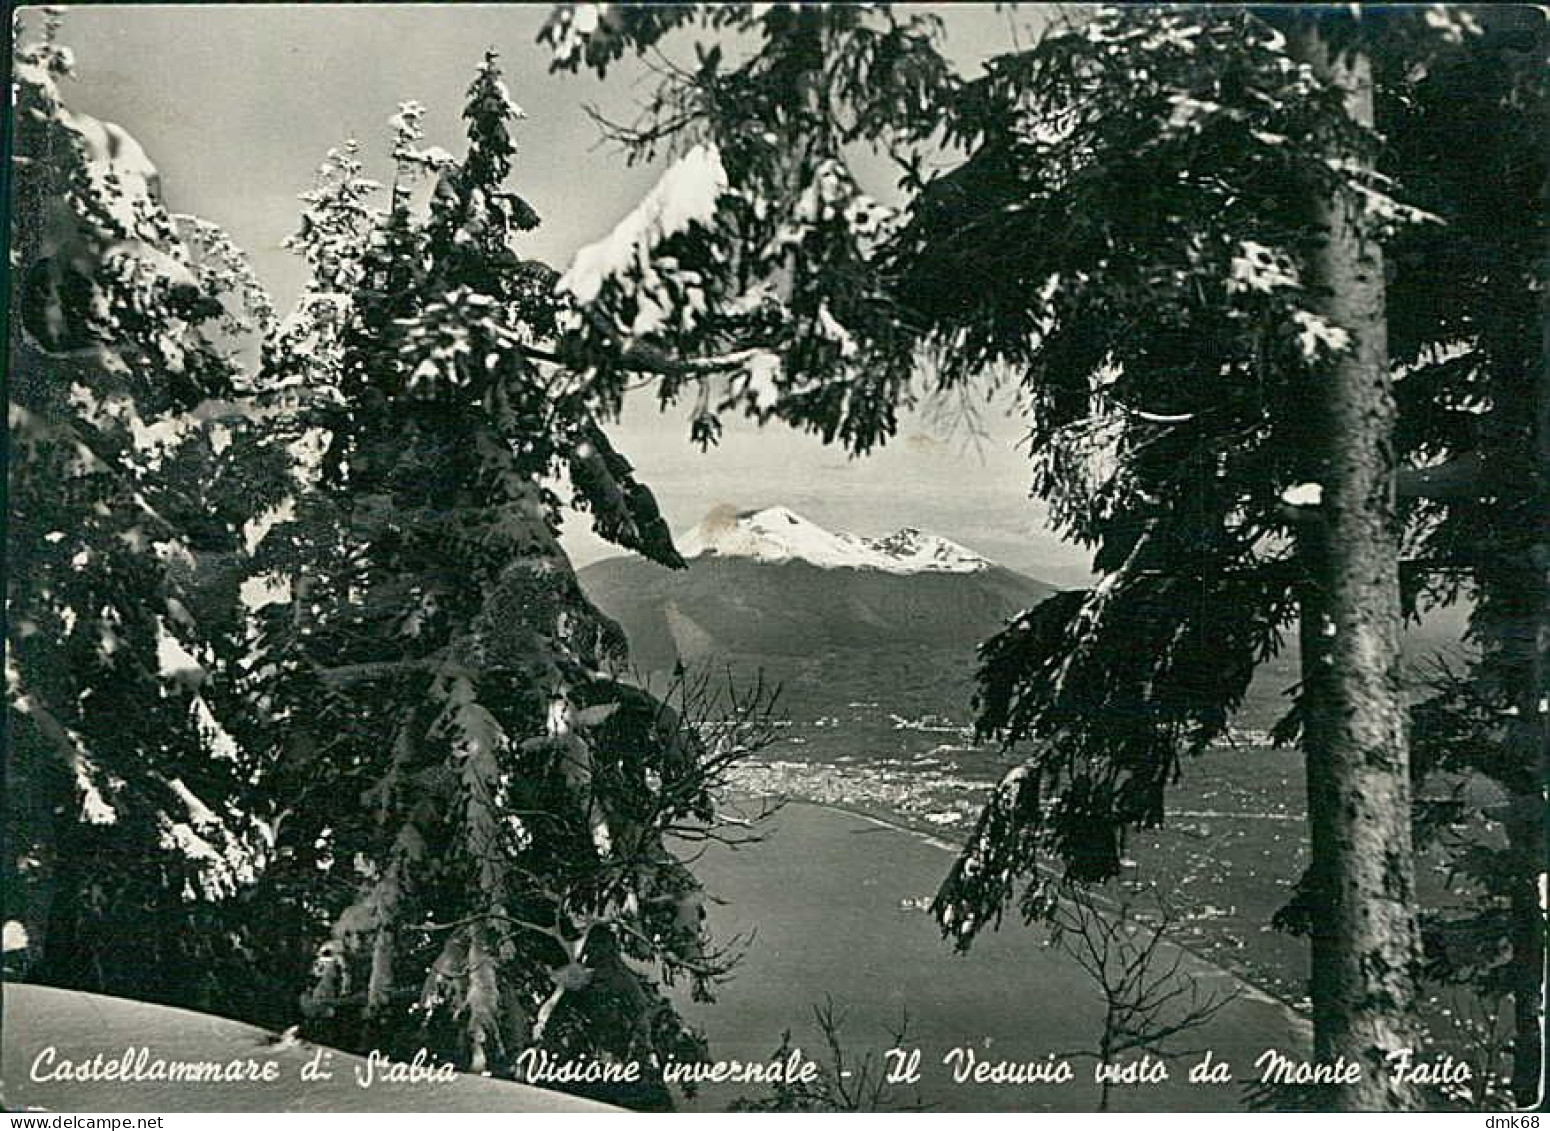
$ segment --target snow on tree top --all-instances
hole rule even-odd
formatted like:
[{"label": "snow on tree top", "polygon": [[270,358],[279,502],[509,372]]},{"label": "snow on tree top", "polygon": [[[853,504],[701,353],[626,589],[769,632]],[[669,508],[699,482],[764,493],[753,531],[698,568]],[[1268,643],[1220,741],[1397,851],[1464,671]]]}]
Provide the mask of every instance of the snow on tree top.
[{"label": "snow on tree top", "polygon": [[773,563],[798,560],[827,569],[863,569],[899,574],[927,573],[974,573],[990,568],[990,561],[955,542],[908,527],[882,538],[870,539],[848,533],[830,531],[783,506],[740,512],[725,504],[712,510],[699,524],[676,540],[683,558],[692,559],[703,556],[735,557]]},{"label": "snow on tree top", "polygon": [[648,270],[653,250],[663,241],[695,224],[707,224],[714,215],[720,197],[729,183],[717,148],[713,145],[696,145],[665,171],[659,181],[640,203],[616,225],[608,236],[579,250],[570,268],[557,283],[557,289],[570,294],[583,304],[592,302],[609,279],[622,280],[632,267]]}]

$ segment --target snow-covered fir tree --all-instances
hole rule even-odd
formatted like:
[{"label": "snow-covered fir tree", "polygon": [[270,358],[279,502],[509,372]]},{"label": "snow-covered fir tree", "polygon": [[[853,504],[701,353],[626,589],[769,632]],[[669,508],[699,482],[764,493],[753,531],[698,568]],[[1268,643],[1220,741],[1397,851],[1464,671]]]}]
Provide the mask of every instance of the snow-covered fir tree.
[{"label": "snow-covered fir tree", "polygon": [[[1418,841],[1449,845],[1451,905],[1423,917],[1429,972],[1443,983],[1465,982],[1513,1018],[1503,1052],[1511,1059],[1510,1088],[1519,1107],[1536,1101],[1542,1072],[1545,916],[1541,893],[1547,837],[1545,791],[1550,785],[1550,709],[1544,697],[1550,676],[1550,325],[1546,192],[1550,190],[1550,15],[1539,9],[1478,9],[1449,50],[1428,53],[1422,66],[1396,52],[1386,59],[1398,120],[1389,128],[1396,175],[1445,223],[1440,231],[1413,232],[1394,249],[1395,274],[1390,290],[1391,349],[1404,376],[1398,384],[1404,447],[1418,466],[1400,477],[1400,496],[1411,501],[1416,543],[1409,555],[1420,601],[1445,601],[1461,590],[1471,598],[1471,657],[1436,678],[1432,695],[1411,712],[1418,775],[1424,797],[1417,810]],[[1487,1076],[1475,1083],[1477,1101],[1502,1082]],[[1483,778],[1493,785],[1473,792],[1462,783]]]},{"label": "snow-covered fir tree", "polygon": [[15,111],[9,386],[10,484],[7,541],[7,660],[6,966],[8,974],[111,992],[208,1005],[219,965],[234,953],[220,921],[221,901],[252,877],[235,801],[240,777],[204,696],[210,652],[187,589],[199,533],[189,530],[171,471],[201,429],[188,413],[195,402],[230,389],[234,368],[200,331],[224,309],[162,203],[157,172],[135,140],[119,127],[66,109],[59,85],[71,72],[71,52],[58,42],[58,17],[49,12],[39,40],[19,48],[14,58]]},{"label": "snow-covered fir tree", "polygon": [[[1372,1049],[1410,1044],[1419,950],[1411,917],[1410,785],[1398,680],[1400,526],[1392,502],[1397,455],[1426,464],[1461,447],[1456,413],[1428,443],[1408,447],[1439,403],[1479,396],[1471,364],[1429,367],[1415,420],[1396,420],[1385,313],[1385,245],[1427,243],[1437,269],[1404,310],[1406,347],[1446,351],[1467,319],[1504,323],[1522,300],[1451,306],[1435,292],[1505,277],[1526,296],[1532,270],[1481,270],[1435,215],[1413,205],[1431,195],[1417,184],[1454,160],[1405,87],[1479,28],[1467,10],[1386,11],[1106,8],[1052,27],[1039,43],[993,58],[974,80],[953,76],[928,21],[888,5],[640,7],[560,4],[542,34],[558,69],[594,69],[700,31],[694,66],[668,70],[639,122],[610,131],[638,156],[676,148],[683,155],[662,184],[694,164],[718,171],[714,191],[663,239],[622,239],[585,252],[569,276],[590,355],[692,378],[721,366],[732,396],[701,398],[709,436],[719,409],[790,421],[860,450],[891,435],[913,363],[925,357],[939,388],[985,387],[1014,374],[1029,417],[1036,486],[1062,532],[1093,549],[1097,585],[1046,601],[984,647],[980,727],[1031,752],[995,793],[936,907],[946,932],[964,944],[1000,916],[1021,883],[1030,915],[1048,908],[1039,859],[1053,854],[1082,882],[1114,876],[1128,829],[1158,823],[1185,756],[1222,734],[1252,675],[1301,616],[1305,683],[1283,738],[1297,736],[1308,753],[1314,863],[1283,923],[1310,932],[1317,1055],[1368,1057],[1366,1082],[1323,1099],[1359,1107],[1411,1106],[1421,1097],[1386,1080]],[[906,207],[878,223],[847,170],[847,145],[875,141],[903,163]],[[1516,394],[1494,425],[1518,450],[1510,507],[1534,513],[1545,473],[1529,468],[1532,398]],[[1496,110],[1537,138],[1537,100],[1520,91]],[[1543,230],[1497,215],[1493,223],[1538,258]],[[944,137],[966,157],[930,174],[921,158]],[[705,31],[733,27],[748,49],[725,54]],[[1510,181],[1534,181],[1537,157],[1520,150]],[[1411,181],[1395,183],[1396,150],[1405,147]],[[646,199],[642,219],[684,214]],[[1542,702],[1531,677],[1513,690]]]},{"label": "snow-covered fir tree", "polygon": [[[351,145],[332,153],[292,245],[313,267],[310,286],[266,346],[266,378],[294,384],[300,431],[319,441],[303,482],[261,541],[255,568],[267,578],[246,683],[259,710],[243,741],[267,748],[265,811],[277,831],[276,859],[264,889],[289,926],[273,939],[281,979],[306,978],[305,1007],[314,1028],[346,1043],[408,1050],[426,1045],[476,1071],[510,1072],[525,1048],[642,1061],[648,1078],[667,1056],[694,1057],[701,1046],[665,998],[658,982],[685,976],[704,992],[721,966],[707,944],[700,887],[666,840],[714,821],[711,788],[737,742],[704,743],[678,710],[623,682],[623,636],[588,602],[558,541],[564,478],[601,535],[671,566],[681,564],[654,503],[601,427],[617,394],[600,375],[546,362],[559,308],[550,268],[516,254],[512,244],[539,219],[507,184],[515,149],[509,130],[521,116],[490,54],[467,92],[467,150],[460,160],[422,143],[419,104],[405,102],[393,120],[395,177],[381,210]],[[420,179],[431,178],[428,205],[414,206]]]}]

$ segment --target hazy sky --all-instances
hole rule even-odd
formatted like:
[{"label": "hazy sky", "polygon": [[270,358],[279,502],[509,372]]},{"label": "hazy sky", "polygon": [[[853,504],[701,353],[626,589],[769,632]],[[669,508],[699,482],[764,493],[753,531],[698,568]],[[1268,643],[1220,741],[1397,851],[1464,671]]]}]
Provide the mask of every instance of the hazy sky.
[{"label": "hazy sky", "polygon": [[[76,53],[78,77],[64,89],[72,107],[124,125],[160,167],[169,206],[217,221],[246,249],[284,310],[302,282],[301,266],[279,243],[295,227],[297,200],[326,150],[350,135],[362,140],[370,169],[384,180],[387,119],[404,98],[425,103],[427,141],[461,153],[463,93],[485,49],[499,50],[509,86],[529,116],[516,133],[520,151],[513,182],[545,220],[519,250],[564,268],[577,248],[605,234],[653,183],[660,169],[627,166],[618,152],[602,145],[586,105],[622,119],[648,90],[639,68],[625,63],[601,82],[589,76],[550,75],[546,53],[534,42],[546,5],[242,5],[224,6],[118,5],[67,9],[62,38]],[[909,524],[954,538],[1013,567],[1062,583],[1085,576],[1083,557],[1045,532],[1041,508],[1027,498],[1028,461],[1011,447],[1024,430],[1004,413],[983,409],[978,416],[990,439],[977,450],[943,423],[952,413],[917,415],[889,448],[859,461],[777,425],[762,430],[731,419],[722,446],[706,455],[689,445],[683,413],[661,416],[648,399],[629,408],[615,439],[654,490],[675,530],[687,529],[718,502],[747,508],[782,503],[824,525],[874,536]],[[942,7],[950,51],[966,65],[1029,38],[1028,15],[1012,16],[989,5]],[[569,524],[566,541],[579,564],[616,552],[591,536],[580,517]]]}]

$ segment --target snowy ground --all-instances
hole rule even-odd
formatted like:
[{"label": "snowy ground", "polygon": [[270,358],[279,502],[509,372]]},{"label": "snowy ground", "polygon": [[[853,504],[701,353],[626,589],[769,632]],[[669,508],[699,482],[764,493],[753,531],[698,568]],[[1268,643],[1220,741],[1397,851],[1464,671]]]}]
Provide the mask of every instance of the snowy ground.
[{"label": "snowy ground", "polygon": [[[374,1069],[369,1087],[359,1084],[367,1063],[363,1058],[292,1040],[224,1018],[75,991],[15,984],[4,986],[4,1037],[0,1060],[7,1109],[95,1112],[263,1111],[268,1112],[332,1111],[541,1112],[604,1111],[603,1105],[523,1085],[461,1074],[446,1082],[388,1083]],[[255,1081],[193,1083],[35,1080],[61,1072],[64,1062],[88,1061],[101,1052],[105,1061],[144,1047],[149,1061],[276,1063],[274,1082]],[[331,1074],[328,1080],[303,1080],[303,1068],[314,1062]]]}]

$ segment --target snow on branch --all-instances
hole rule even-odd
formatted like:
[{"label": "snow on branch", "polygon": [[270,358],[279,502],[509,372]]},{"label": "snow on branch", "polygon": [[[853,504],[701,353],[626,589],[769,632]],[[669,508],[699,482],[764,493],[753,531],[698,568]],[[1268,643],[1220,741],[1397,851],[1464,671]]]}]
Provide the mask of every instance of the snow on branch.
[{"label": "snow on branch", "polygon": [[593,303],[609,280],[621,280],[633,269],[649,271],[652,252],[664,241],[696,224],[708,225],[715,214],[720,197],[728,188],[728,178],[718,150],[714,145],[697,145],[671,166],[638,205],[605,238],[578,250],[570,268],[557,283],[557,288],[583,304]]},{"label": "snow on branch", "polygon": [[61,722],[41,699],[31,694],[22,684],[20,672],[8,659],[6,669],[8,698],[12,709],[31,719],[45,739],[71,770],[81,797],[80,819],[85,823],[100,825],[117,823],[117,811],[103,796],[95,780],[95,768],[80,736]]},{"label": "snow on branch", "polygon": [[1396,490],[1400,499],[1475,499],[1481,496],[1484,461],[1478,452],[1467,452],[1439,464],[1423,467],[1403,467],[1398,470],[1396,478]]}]

